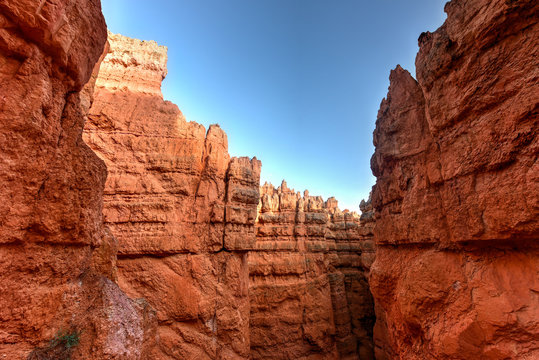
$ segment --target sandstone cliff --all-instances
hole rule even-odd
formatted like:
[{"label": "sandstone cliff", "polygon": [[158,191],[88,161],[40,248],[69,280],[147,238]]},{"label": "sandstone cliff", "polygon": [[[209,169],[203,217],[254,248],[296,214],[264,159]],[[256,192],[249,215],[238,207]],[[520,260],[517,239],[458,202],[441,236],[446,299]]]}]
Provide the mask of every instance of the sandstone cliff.
[{"label": "sandstone cliff", "polygon": [[[89,354],[98,359],[137,359],[144,355],[145,333],[152,316],[143,303],[130,300],[115,284],[115,242],[102,223],[102,195],[106,172],[105,166],[85,144],[81,136],[86,110],[91,99],[81,92],[102,52],[106,41],[106,28],[98,0],[7,1],[0,0],[0,193],[0,359],[87,359]],[[68,341],[78,346],[67,346]]]},{"label": "sandstone cliff", "polygon": [[335,198],[324,202],[320,197],[300,196],[283,184],[278,190],[267,184],[259,189],[260,162],[256,159],[232,158],[228,155],[226,134],[215,124],[206,131],[203,126],[186,120],[175,105],[162,99],[160,87],[166,72],[166,47],[109,33],[110,51],[103,61],[96,82],[93,101],[83,138],[106,163],[109,174],[105,187],[103,212],[106,223],[118,240],[118,280],[121,288],[132,298],[145,298],[157,313],[157,344],[151,354],[151,359],[296,358],[372,358],[373,305],[365,276],[373,259],[372,224],[370,217],[362,220],[355,214],[338,210]]},{"label": "sandstone cliff", "polygon": [[105,58],[96,81],[95,96],[84,135],[85,140],[106,163],[109,173],[105,187],[103,212],[105,220],[118,240],[118,280],[122,289],[132,298],[145,298],[156,311],[158,344],[151,354],[151,359],[170,359],[189,358],[198,359],[249,358],[249,313],[247,252],[255,243],[256,208],[259,201],[259,183],[260,163],[257,159],[229,158],[226,134],[215,124],[207,130],[200,124],[186,121],[176,105],[163,100],[160,87],[166,72],[166,49],[152,41],[145,42],[110,33],[109,40],[111,49]]},{"label": "sandstone cliff", "polygon": [[435,33],[423,33],[419,39],[420,50],[416,60],[417,80],[399,66],[391,74],[387,98],[382,101],[374,134],[375,151],[371,163],[377,182],[373,192],[373,200],[376,216],[375,239],[377,245],[376,260],[371,271],[370,283],[376,304],[375,342],[377,359],[535,359],[539,357],[539,347],[536,340],[539,335],[539,254],[537,249],[539,236],[538,94],[539,90],[539,3],[532,1],[453,0],[446,5],[447,20]]},{"label": "sandstone cliff", "polygon": [[[253,359],[301,359],[314,358],[373,359],[372,330],[374,319],[372,298],[369,291],[366,276],[373,259],[372,222],[366,217],[362,222],[357,214],[339,210],[335,199],[331,198],[324,202],[320,196],[309,196],[307,190],[303,196],[288,188],[284,182],[277,190],[269,183],[261,187],[261,199],[256,226],[256,246],[249,256],[251,316],[251,355]],[[365,205],[365,214],[370,209]]]}]

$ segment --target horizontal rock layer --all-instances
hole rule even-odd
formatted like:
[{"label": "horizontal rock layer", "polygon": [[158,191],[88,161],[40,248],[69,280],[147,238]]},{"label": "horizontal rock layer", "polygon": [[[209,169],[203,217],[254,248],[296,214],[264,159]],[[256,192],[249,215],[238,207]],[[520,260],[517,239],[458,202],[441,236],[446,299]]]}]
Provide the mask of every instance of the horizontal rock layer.
[{"label": "horizontal rock layer", "polygon": [[539,3],[532,1],[453,0],[446,5],[447,20],[435,33],[423,33],[419,39],[420,49],[416,59],[417,80],[399,66],[391,74],[387,98],[382,101],[374,134],[375,151],[371,163],[377,182],[373,192],[373,203],[376,215],[375,239],[378,246],[376,260],[372,268],[370,281],[376,304],[377,322],[375,336],[378,358],[435,359],[473,358],[490,359],[530,359],[539,357],[539,349],[533,339],[539,335],[539,304],[537,300],[539,265],[538,249],[539,227],[538,100]]},{"label": "horizontal rock layer", "polygon": [[[105,162],[109,171],[104,194],[104,219],[118,240],[118,280],[121,287],[132,298],[145,298],[156,311],[158,344],[151,354],[151,359],[206,358],[247,358],[249,354],[249,313],[247,251],[254,246],[256,209],[259,199],[258,185],[261,163],[255,159],[229,157],[226,134],[215,124],[206,130],[201,124],[186,121],[176,105],[163,100],[159,88],[165,72],[166,50],[152,42],[146,42],[110,34],[109,41],[111,49],[105,58],[96,81],[95,96],[84,135],[85,140]],[[145,86],[155,89],[146,91]]]},{"label": "horizontal rock layer", "polygon": [[[251,317],[251,355],[253,359],[281,359],[320,358],[365,359],[373,358],[372,331],[374,320],[372,300],[366,279],[366,275],[374,257],[372,237],[372,222],[366,217],[361,220],[357,214],[339,210],[335,198],[325,201],[319,196],[309,196],[307,190],[303,196],[288,188],[285,182],[276,190],[270,183],[261,187],[261,198],[256,226],[257,238],[256,249],[249,254]],[[368,215],[369,209],[367,205],[364,209]]]}]

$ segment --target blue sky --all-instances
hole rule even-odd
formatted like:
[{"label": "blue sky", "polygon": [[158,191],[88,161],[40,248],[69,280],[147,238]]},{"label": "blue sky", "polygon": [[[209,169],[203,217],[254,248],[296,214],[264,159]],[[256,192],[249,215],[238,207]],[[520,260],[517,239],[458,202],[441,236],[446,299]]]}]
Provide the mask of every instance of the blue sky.
[{"label": "blue sky", "polygon": [[375,180],[370,169],[370,158],[373,152],[372,134],[380,102],[387,92],[389,71],[399,64],[415,75],[414,64],[418,37],[422,31],[433,31],[442,24],[446,16],[443,10],[446,0],[122,0],[102,0],[103,11],[110,31],[144,40],[153,40],[168,47],[168,75],[163,84],[164,97],[178,105],[189,121],[196,121],[206,126],[217,123],[227,132],[230,155],[256,157],[262,161],[262,183],[267,180],[278,186],[282,179],[298,191],[309,190],[312,195],[334,196],[339,200],[340,208],[358,211],[359,201],[367,197]]}]

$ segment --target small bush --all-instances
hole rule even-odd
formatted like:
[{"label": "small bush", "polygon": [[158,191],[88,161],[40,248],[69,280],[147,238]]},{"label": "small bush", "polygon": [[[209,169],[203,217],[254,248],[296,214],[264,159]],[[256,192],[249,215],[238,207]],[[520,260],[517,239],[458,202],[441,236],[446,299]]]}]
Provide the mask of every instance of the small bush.
[{"label": "small bush", "polygon": [[64,331],[60,330],[50,342],[49,347],[55,347],[61,345],[65,347],[66,349],[70,349],[75,346],[78,345],[79,341],[80,332],[76,331],[68,332],[70,331]]},{"label": "small bush", "polygon": [[27,360],[70,360],[73,348],[79,344],[81,332],[76,330],[59,330],[54,337],[50,340],[48,345],[44,347],[35,349],[28,355]]}]

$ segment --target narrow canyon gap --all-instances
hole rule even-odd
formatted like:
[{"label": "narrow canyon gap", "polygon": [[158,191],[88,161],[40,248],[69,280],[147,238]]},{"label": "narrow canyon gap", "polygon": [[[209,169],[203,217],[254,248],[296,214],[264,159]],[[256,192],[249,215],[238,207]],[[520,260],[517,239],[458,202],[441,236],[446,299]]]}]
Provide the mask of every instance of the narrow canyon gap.
[{"label": "narrow canyon gap", "polygon": [[381,104],[374,134],[375,152],[370,163],[377,180],[371,201],[362,203],[362,216],[338,209],[336,200],[298,193],[286,186],[260,185],[260,160],[229,157],[226,133],[215,124],[207,128],[186,120],[177,106],[163,99],[160,85],[166,73],[167,49],[152,42],[108,34],[98,0],[0,0],[0,267],[0,359],[269,359],[535,359],[539,357],[539,163],[538,121],[539,67],[539,3],[531,0],[451,0],[446,6],[447,20],[436,32],[420,34],[416,79],[399,66],[391,72],[388,94]]}]

